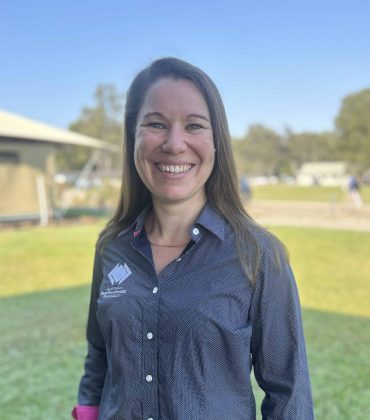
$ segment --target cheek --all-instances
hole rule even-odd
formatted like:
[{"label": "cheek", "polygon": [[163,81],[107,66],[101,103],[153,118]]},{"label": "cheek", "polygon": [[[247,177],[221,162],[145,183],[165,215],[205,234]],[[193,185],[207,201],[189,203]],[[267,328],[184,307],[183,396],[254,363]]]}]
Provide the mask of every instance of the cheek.
[{"label": "cheek", "polygon": [[213,138],[204,138],[200,140],[198,144],[199,148],[199,152],[202,156],[204,160],[205,161],[209,162],[213,166],[215,158],[215,150],[214,145]]},{"label": "cheek", "polygon": [[141,179],[143,176],[143,171],[145,163],[146,158],[145,143],[143,143],[141,138],[136,138],[135,142],[134,153],[134,161],[136,169]]},{"label": "cheek", "polygon": [[138,130],[137,134],[135,137],[135,154],[139,153],[141,157],[146,157],[149,155],[160,145],[161,139],[159,135],[143,130]]},{"label": "cheek", "polygon": [[[209,159],[209,176],[212,172],[214,167],[215,162],[215,158],[214,153],[213,151],[212,154]],[[214,150],[213,148],[212,150]]]},{"label": "cheek", "polygon": [[136,140],[135,139],[134,156],[134,160],[137,171],[138,169],[138,164],[140,159],[141,151],[140,149],[141,147],[140,143]]},{"label": "cheek", "polygon": [[145,159],[147,156],[149,152],[149,147],[150,143],[146,137],[145,135],[137,135],[135,139],[135,145],[134,150],[135,162],[136,164],[140,162],[140,160]]}]

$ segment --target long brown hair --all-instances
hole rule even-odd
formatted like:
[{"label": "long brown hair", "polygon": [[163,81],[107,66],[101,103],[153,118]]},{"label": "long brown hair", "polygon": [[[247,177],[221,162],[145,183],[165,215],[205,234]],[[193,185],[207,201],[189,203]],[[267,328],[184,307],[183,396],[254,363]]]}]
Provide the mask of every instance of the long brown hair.
[{"label": "long brown hair", "polygon": [[241,200],[237,173],[231,145],[231,141],[226,114],[218,89],[208,75],[198,68],[184,61],[170,57],[157,60],[139,73],[134,79],[127,93],[124,123],[123,170],[122,187],[118,206],[114,215],[102,231],[98,241],[98,247],[102,246],[107,240],[115,235],[124,228],[132,224],[139,213],[146,207],[151,204],[151,197],[150,193],[141,180],[136,170],[134,158],[135,133],[138,115],[148,90],[155,81],[163,78],[184,79],[193,82],[202,94],[207,104],[210,113],[214,144],[216,149],[214,166],[211,174],[205,185],[205,189],[208,200],[212,207],[228,221],[234,232],[238,257],[246,274],[252,283],[255,283],[260,268],[261,252],[261,233],[268,241],[278,264],[281,255],[286,255],[285,249],[278,239],[257,224],[247,212]]}]

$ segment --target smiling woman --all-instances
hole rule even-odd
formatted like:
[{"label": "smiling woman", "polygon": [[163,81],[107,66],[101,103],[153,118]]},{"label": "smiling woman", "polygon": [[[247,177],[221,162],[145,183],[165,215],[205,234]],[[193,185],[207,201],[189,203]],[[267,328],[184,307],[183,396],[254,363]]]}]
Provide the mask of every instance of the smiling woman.
[{"label": "smiling woman", "polygon": [[216,86],[202,70],[176,58],[165,58],[154,62],[136,76],[128,92],[125,115],[124,166],[121,197],[115,215],[102,232],[97,243],[87,330],[88,352],[73,417],[84,420],[245,420],[255,419],[256,413],[250,378],[252,366],[259,385],[266,394],[261,409],[264,418],[310,420],[314,418],[298,294],[284,247],[275,237],[260,226],[248,215],[241,201],[225,111]]},{"label": "smiling woman", "polygon": [[201,93],[193,83],[187,80],[178,80],[163,78],[154,83],[148,91],[138,117],[135,146],[135,165],[141,179],[150,192],[153,200],[158,206],[161,202],[170,203],[184,203],[191,208],[198,207],[203,207],[206,201],[205,184],[212,171],[214,163],[214,151],[213,134],[207,105]]}]

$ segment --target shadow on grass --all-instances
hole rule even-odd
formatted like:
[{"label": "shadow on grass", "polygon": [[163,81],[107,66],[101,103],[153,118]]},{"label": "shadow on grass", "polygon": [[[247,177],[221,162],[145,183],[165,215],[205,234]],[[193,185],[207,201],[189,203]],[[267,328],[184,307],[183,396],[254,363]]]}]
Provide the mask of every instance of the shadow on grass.
[{"label": "shadow on grass", "polygon": [[[0,299],[0,347],[2,352],[0,368],[0,404],[2,408],[2,418],[9,420],[24,418],[31,419],[67,419],[74,403],[86,348],[85,337],[85,328],[90,290],[90,286],[80,286],[67,289],[35,293]],[[323,312],[305,309],[303,313],[308,353],[317,419],[357,419],[370,418],[368,403],[370,395],[369,383],[370,371],[370,319]],[[257,399],[261,398],[260,392]]]},{"label": "shadow on grass", "polygon": [[71,409],[75,402],[78,382],[82,371],[83,358],[86,350],[85,337],[85,327],[90,289],[89,285],[55,291],[39,292],[0,299],[0,346],[2,354],[0,368],[0,405],[2,409],[1,418],[9,420],[28,419],[68,419]]},{"label": "shadow on grass", "polygon": [[[370,369],[370,318],[358,317],[309,309],[303,309],[303,315],[304,327],[316,415],[318,420],[348,420],[370,418],[370,389],[369,385]],[[262,399],[262,392],[256,392],[259,404]]]}]

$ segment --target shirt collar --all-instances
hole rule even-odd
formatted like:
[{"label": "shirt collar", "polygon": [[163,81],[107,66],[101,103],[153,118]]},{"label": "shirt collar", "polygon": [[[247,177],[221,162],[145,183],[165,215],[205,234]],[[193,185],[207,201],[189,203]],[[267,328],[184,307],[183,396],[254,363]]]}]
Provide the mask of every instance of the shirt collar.
[{"label": "shirt collar", "polygon": [[126,233],[129,232],[133,231],[133,237],[135,237],[139,235],[145,223],[145,222],[147,215],[151,208],[151,205],[145,208],[141,211],[137,217],[130,225],[126,227],[117,234],[118,237],[121,236]]},{"label": "shirt collar", "polygon": [[201,225],[203,227],[219,238],[220,240],[224,240],[225,236],[225,221],[223,217],[207,202],[203,208],[195,224]]},{"label": "shirt collar", "polygon": [[[216,236],[221,240],[224,240],[225,236],[225,221],[223,217],[207,202],[203,208],[198,218],[194,224],[193,229],[196,225],[200,225],[209,231]],[[129,227],[118,233],[118,236],[120,236],[125,232],[129,230],[133,230],[133,237],[138,237],[145,223],[146,218],[148,214],[151,210],[152,206],[150,205],[145,208],[141,211],[136,219]]]},{"label": "shirt collar", "polygon": [[134,238],[137,237],[140,233],[145,223],[145,221],[149,212],[151,211],[152,206],[150,205],[145,208],[140,212],[133,225],[134,230],[133,232],[133,236]]}]

